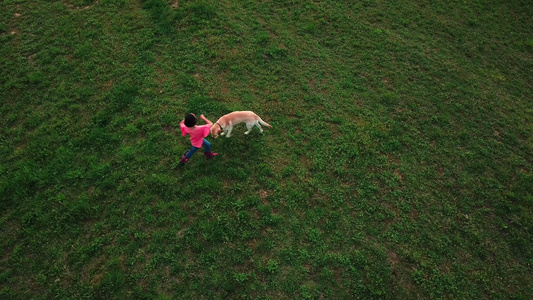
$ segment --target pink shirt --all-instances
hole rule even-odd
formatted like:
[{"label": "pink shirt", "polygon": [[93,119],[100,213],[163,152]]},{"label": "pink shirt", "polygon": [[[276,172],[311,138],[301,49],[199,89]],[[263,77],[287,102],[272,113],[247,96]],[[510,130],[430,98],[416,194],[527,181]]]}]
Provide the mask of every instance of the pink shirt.
[{"label": "pink shirt", "polygon": [[186,134],[189,134],[191,143],[193,147],[201,148],[203,144],[203,138],[208,136],[210,132],[210,127],[208,124],[199,126],[189,127],[185,126],[184,124],[180,124],[180,128],[183,136],[186,136]]}]

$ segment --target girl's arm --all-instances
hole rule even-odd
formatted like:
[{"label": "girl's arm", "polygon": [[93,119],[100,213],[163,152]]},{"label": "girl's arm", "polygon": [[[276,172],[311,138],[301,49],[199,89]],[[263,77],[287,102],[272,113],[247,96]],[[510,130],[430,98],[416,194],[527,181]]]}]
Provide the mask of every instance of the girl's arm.
[{"label": "girl's arm", "polygon": [[186,127],[184,123],[186,121],[183,119],[180,123],[180,128],[182,135],[182,136],[186,136],[186,132],[185,129]]},{"label": "girl's arm", "polygon": [[205,121],[205,122],[211,126],[213,126],[213,123],[209,120],[202,114],[201,114],[200,118]]}]

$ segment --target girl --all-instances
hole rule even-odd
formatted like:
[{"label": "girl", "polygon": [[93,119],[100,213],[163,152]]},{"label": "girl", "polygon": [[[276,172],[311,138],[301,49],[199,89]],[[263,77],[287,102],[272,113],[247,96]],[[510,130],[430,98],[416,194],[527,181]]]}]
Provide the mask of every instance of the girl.
[{"label": "girl", "polygon": [[211,144],[204,138],[209,135],[210,127],[214,124],[203,115],[199,117],[207,123],[206,125],[196,126],[197,118],[193,113],[186,115],[185,119],[180,122],[180,128],[183,136],[189,135],[192,146],[190,150],[181,158],[180,164],[184,165],[189,159],[199,148],[204,147],[204,154],[208,160],[218,155],[218,153],[211,153]]}]

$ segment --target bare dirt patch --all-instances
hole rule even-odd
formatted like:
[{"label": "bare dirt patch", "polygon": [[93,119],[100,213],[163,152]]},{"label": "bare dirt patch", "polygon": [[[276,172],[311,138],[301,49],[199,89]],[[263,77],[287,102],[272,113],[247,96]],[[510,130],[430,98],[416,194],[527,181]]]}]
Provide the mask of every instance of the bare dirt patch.
[{"label": "bare dirt patch", "polygon": [[259,197],[260,195],[261,200],[265,201],[268,196],[268,191],[264,190],[260,190],[259,193]]},{"label": "bare dirt patch", "polygon": [[399,259],[397,255],[394,251],[392,251],[392,250],[388,252],[388,261],[391,266],[391,267],[395,267],[399,262]]},{"label": "bare dirt patch", "polygon": [[166,133],[169,134],[173,132],[173,128],[170,125],[166,124],[162,126],[162,130]]}]

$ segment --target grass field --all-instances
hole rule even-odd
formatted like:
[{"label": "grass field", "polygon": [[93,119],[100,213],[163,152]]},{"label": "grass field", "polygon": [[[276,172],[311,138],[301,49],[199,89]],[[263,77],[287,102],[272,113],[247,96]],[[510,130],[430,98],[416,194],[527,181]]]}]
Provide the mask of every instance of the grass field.
[{"label": "grass field", "polygon": [[[5,0],[0,3],[0,299],[533,299],[533,6],[528,0],[418,1],[345,0],[341,1],[283,0],[255,1],[85,0],[43,1]],[[233,110],[253,110],[273,126],[261,135],[257,129],[245,137],[245,125],[236,126],[232,138],[208,139],[219,156],[208,162],[199,151],[184,167],[178,162],[191,143],[179,134],[179,121],[190,111],[214,120]]]}]

